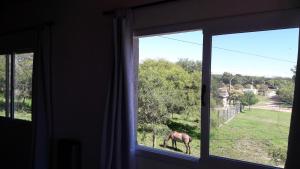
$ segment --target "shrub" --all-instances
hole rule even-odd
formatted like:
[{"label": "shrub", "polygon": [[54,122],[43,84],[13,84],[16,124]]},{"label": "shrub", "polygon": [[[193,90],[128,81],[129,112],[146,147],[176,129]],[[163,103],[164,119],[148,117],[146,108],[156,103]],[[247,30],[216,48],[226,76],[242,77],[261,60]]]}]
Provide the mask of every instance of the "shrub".
[{"label": "shrub", "polygon": [[284,102],[289,104],[293,104],[294,90],[294,85],[291,81],[290,83],[288,83],[284,86],[282,86],[277,92],[278,97],[279,95],[280,100]]},{"label": "shrub", "polygon": [[285,149],[278,147],[280,148],[276,147],[271,147],[269,150],[269,155],[271,156],[271,160],[277,165],[278,165],[285,162],[287,157],[287,151],[286,153]]},{"label": "shrub", "polygon": [[250,110],[250,106],[256,104],[258,101],[257,97],[251,92],[246,92],[241,98],[241,103],[245,106],[249,106],[249,110]]}]

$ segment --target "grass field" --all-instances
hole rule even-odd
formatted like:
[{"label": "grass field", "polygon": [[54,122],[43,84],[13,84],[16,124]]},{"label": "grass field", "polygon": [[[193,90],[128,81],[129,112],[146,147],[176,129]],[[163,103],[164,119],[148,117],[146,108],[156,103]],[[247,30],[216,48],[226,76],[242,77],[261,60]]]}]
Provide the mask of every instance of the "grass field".
[{"label": "grass field", "polygon": [[[183,115],[174,114],[174,118],[172,119],[168,122],[170,131],[173,130],[184,132],[188,133],[193,139],[190,145],[191,145],[191,155],[194,156],[199,157],[200,155],[200,127],[199,118],[201,117],[195,117],[192,115],[187,117]],[[168,143],[167,149],[163,147],[163,142],[167,135],[167,133],[166,133],[162,135],[158,135],[156,141],[156,146],[155,148],[177,152],[185,153],[186,149],[183,143],[177,143],[177,150],[172,148],[171,145],[172,147],[171,139]],[[152,146],[152,133],[142,132],[140,131],[137,133],[137,137],[138,143],[144,145],[153,147]]]},{"label": "grass field", "polygon": [[[27,99],[24,104],[22,101],[15,102],[15,118],[18,119],[24,120],[31,121],[32,117],[31,118],[31,113],[27,113],[30,112],[31,112],[31,99]],[[5,100],[1,94],[0,99],[0,116],[5,117]]]},{"label": "grass field", "polygon": [[210,144],[211,150],[211,154],[226,157],[264,164],[277,166],[278,165],[282,165],[284,163],[286,156],[287,144],[289,129],[290,118],[291,114],[286,112],[280,112],[267,110],[254,109],[241,113],[238,115],[231,121],[227,124],[219,128],[212,130],[211,135],[211,140]]},{"label": "grass field", "polygon": [[[17,119],[26,120],[27,121],[31,121],[32,119],[31,114],[30,113],[26,113],[22,112],[23,113],[17,112],[16,111],[15,118]],[[5,111],[0,111],[0,115],[1,117],[5,117]]]},{"label": "grass field", "polygon": [[[237,115],[234,119],[218,128],[211,129],[210,138],[210,153],[214,155],[263,164],[275,166],[282,166],[285,162],[290,119],[290,113],[256,109],[251,109]],[[191,143],[191,151],[193,156],[200,157],[200,129],[198,121],[180,115],[176,115],[171,121],[172,130],[179,129],[176,131],[182,131],[186,132],[193,137],[193,141]],[[166,135],[157,136],[156,148],[178,152],[185,152],[185,146],[181,143],[177,143],[178,150],[175,150],[170,147],[164,148],[161,146]],[[152,137],[151,133],[146,133],[138,132],[138,143],[148,146],[152,146]],[[169,141],[169,146],[171,146],[171,141]]]}]

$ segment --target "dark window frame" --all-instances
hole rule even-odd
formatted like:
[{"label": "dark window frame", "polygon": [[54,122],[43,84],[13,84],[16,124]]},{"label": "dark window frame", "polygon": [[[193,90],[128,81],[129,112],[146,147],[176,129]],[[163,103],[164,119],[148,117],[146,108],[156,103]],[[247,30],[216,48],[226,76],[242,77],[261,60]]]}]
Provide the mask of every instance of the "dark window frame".
[{"label": "dark window frame", "polygon": [[[35,51],[31,49],[25,49],[27,50],[23,50],[5,51],[1,51],[0,54],[1,55],[5,56],[5,79],[5,87],[5,116],[1,118],[5,118],[16,119],[15,116],[15,71],[15,59],[17,54],[32,53],[33,53],[33,57],[35,57]],[[22,119],[17,119],[20,120],[24,120]],[[31,120],[32,122],[32,117]]]}]

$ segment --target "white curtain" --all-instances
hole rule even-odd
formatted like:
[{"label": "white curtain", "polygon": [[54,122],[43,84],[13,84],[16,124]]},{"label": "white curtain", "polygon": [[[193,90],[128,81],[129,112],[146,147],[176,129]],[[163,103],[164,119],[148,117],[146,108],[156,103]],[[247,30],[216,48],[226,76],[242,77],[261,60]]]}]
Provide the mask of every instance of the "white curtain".
[{"label": "white curtain", "polygon": [[132,11],[128,9],[116,11],[113,20],[113,38],[114,42],[113,71],[109,84],[109,88],[106,107],[106,111],[104,113],[103,127],[101,141],[102,141],[100,165],[102,169],[135,169],[135,133],[134,129],[135,119],[134,109],[135,110],[134,82],[135,78],[134,69],[134,61],[132,49],[133,38],[131,26],[132,18]]},{"label": "white curtain", "polygon": [[33,169],[49,169],[51,164],[50,160],[50,156],[52,132],[52,86],[51,57],[51,26],[42,26],[37,32],[37,49],[34,56],[33,67],[33,75],[32,98],[32,108],[33,134]]}]

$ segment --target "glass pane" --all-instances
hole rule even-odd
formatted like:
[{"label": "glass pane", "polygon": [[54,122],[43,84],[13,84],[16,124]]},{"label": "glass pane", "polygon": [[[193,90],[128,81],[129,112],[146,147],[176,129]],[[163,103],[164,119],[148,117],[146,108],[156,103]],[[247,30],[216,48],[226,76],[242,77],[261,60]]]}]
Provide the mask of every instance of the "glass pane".
[{"label": "glass pane", "polygon": [[138,92],[137,136],[137,142],[141,145],[174,152],[179,153],[186,153],[196,157],[200,157],[200,95],[202,60],[202,31],[178,33],[139,38]]},{"label": "glass pane", "polygon": [[278,30],[244,33],[214,36],[212,40],[211,99],[211,116],[210,153],[214,155],[268,165],[272,166],[283,167],[286,160],[289,129],[292,108],[294,89],[295,66],[297,62],[298,42],[298,29],[284,29]]},{"label": "glass pane", "polygon": [[5,98],[6,94],[6,56],[4,55],[0,55],[0,116],[5,117],[6,115],[5,116],[6,100],[6,96]]},{"label": "glass pane", "polygon": [[15,83],[14,100],[14,105],[15,119],[19,119],[31,121],[31,115],[32,109],[31,111],[32,99],[32,78],[33,58],[33,53],[24,53],[20,54],[16,54],[15,57],[15,78],[14,85]]}]

